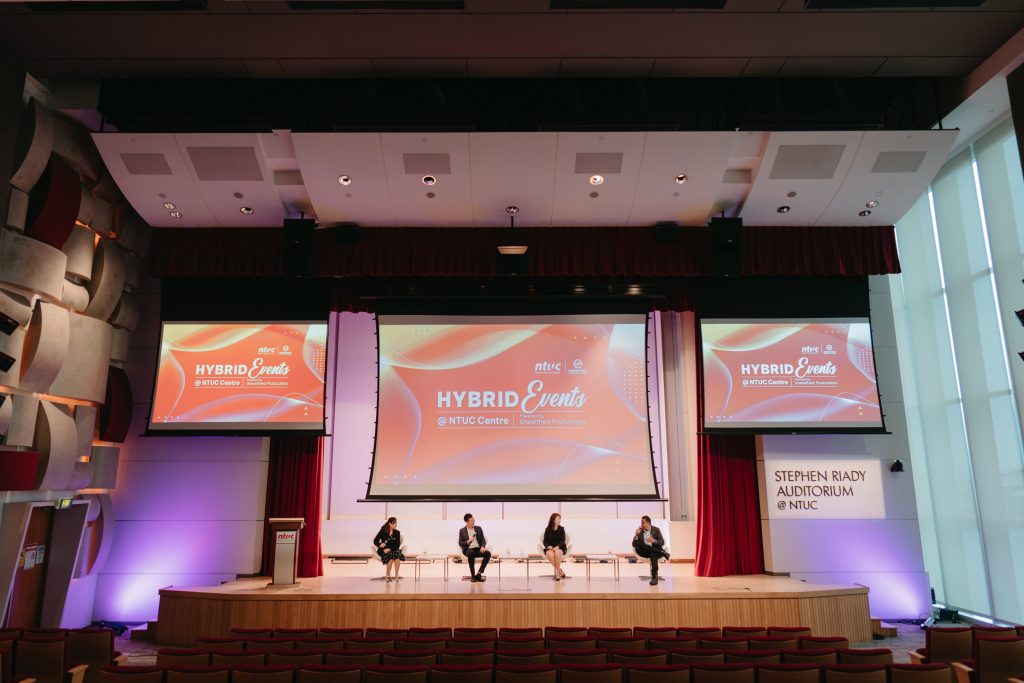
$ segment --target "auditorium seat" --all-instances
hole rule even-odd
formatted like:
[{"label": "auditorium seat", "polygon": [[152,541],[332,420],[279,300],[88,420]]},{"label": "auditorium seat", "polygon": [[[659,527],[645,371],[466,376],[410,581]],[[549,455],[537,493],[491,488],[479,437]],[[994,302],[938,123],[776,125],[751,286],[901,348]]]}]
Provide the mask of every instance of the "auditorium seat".
[{"label": "auditorium seat", "polygon": [[373,638],[384,638],[396,640],[401,638],[410,636],[409,635],[408,629],[376,628],[370,628],[366,628],[364,637],[368,639]]},{"label": "auditorium seat", "polygon": [[613,628],[599,627],[589,627],[586,635],[600,639],[611,636],[633,636],[633,629],[629,628],[623,628],[617,627]]},{"label": "auditorium seat", "polygon": [[175,666],[167,669],[165,675],[165,683],[228,683],[229,675],[229,669],[225,667],[201,666]]},{"label": "auditorium seat", "polygon": [[245,642],[245,650],[259,650],[264,652],[294,650],[295,640],[290,638],[247,638]]},{"label": "auditorium seat", "polygon": [[647,637],[648,649],[698,649],[699,642],[696,638],[673,636],[652,635]]},{"label": "auditorium seat", "polygon": [[273,637],[273,629],[269,628],[231,628],[228,634],[244,640],[252,638],[269,638]]},{"label": "auditorium seat", "polygon": [[677,637],[677,629],[673,627],[634,627],[632,630],[634,636],[647,638],[651,638],[652,636],[671,637]]},{"label": "auditorium seat", "polygon": [[499,636],[496,645],[497,651],[508,650],[536,650],[545,648],[545,641],[542,636],[531,635],[518,637],[514,636]]},{"label": "auditorium seat", "polygon": [[755,683],[755,668],[750,664],[737,664],[692,664],[691,669],[691,683]]},{"label": "auditorium seat", "polygon": [[727,650],[725,653],[725,663],[732,663],[773,664],[781,663],[781,658],[779,650],[731,651]]},{"label": "auditorium seat", "polygon": [[624,651],[611,651],[610,656],[612,662],[628,666],[635,664],[664,665],[668,663],[668,652],[665,650],[628,650]]},{"label": "auditorium seat", "polygon": [[366,667],[363,678],[363,683],[427,683],[429,670],[427,666],[393,666],[371,665]]},{"label": "auditorium seat", "polygon": [[478,639],[489,638],[496,641],[498,634],[497,628],[484,627],[478,628],[461,628],[457,627],[453,629],[453,639]]},{"label": "auditorium seat", "polygon": [[106,665],[100,669],[98,680],[102,683],[162,683],[164,678],[164,668],[157,666],[122,666]]},{"label": "auditorium seat", "polygon": [[85,670],[85,683],[97,683],[103,667],[114,663],[115,654],[114,647],[114,633],[112,629],[100,628],[68,629],[66,636],[66,648],[65,655],[67,667],[82,665],[89,667]]},{"label": "auditorium seat", "polygon": [[802,636],[801,635],[799,649],[845,649],[849,648],[850,644],[848,639],[841,637],[828,637]]},{"label": "auditorium seat", "polygon": [[812,650],[808,649],[804,650],[783,650],[781,653],[783,663],[800,663],[829,664],[837,664],[838,661],[835,649],[822,648]]},{"label": "auditorium seat", "polygon": [[438,662],[441,664],[484,664],[493,665],[494,653],[492,648],[486,649],[448,649],[439,653]]},{"label": "auditorium seat", "polygon": [[363,667],[356,665],[307,665],[299,668],[296,683],[361,683]]},{"label": "auditorium seat", "polygon": [[67,629],[61,628],[53,628],[34,627],[22,629],[22,636],[49,637],[55,637],[66,638]]},{"label": "auditorium seat", "polygon": [[344,638],[336,636],[319,636],[312,639],[296,639],[295,644],[295,650],[312,650],[317,649],[321,650],[332,649],[343,649]]},{"label": "auditorium seat", "polygon": [[690,683],[690,666],[681,664],[669,664],[667,665],[632,665],[624,669],[624,683]]},{"label": "auditorium seat", "polygon": [[467,649],[474,650],[487,649],[494,650],[496,643],[495,639],[487,637],[480,638],[460,637],[457,636],[448,641],[446,649],[450,650]]},{"label": "auditorium seat", "polygon": [[551,663],[559,665],[564,664],[595,664],[608,662],[608,651],[604,649],[549,649]]},{"label": "auditorium seat", "polygon": [[707,637],[721,637],[721,628],[717,627],[679,627],[677,630],[677,636],[680,637],[699,639]]},{"label": "auditorium seat", "polygon": [[326,651],[324,654],[324,664],[329,665],[359,665],[380,664],[382,651],[374,649],[363,649],[361,650],[351,649]]},{"label": "auditorium seat", "polygon": [[821,666],[821,683],[887,683],[887,671],[884,665],[861,664],[857,665],[830,664]]},{"label": "auditorium seat", "polygon": [[768,637],[779,636],[787,636],[799,638],[800,637],[813,635],[812,628],[801,626],[768,626],[767,631]]},{"label": "auditorium seat", "polygon": [[748,638],[742,637],[707,637],[699,639],[699,649],[729,650],[749,650]]},{"label": "auditorium seat", "polygon": [[395,650],[429,650],[437,652],[446,649],[448,638],[409,638],[409,639],[396,641],[395,646]]},{"label": "auditorium seat", "polygon": [[222,666],[232,668],[238,666],[260,666],[266,664],[266,655],[265,651],[251,650],[242,651],[230,650],[222,651],[210,651],[210,666]]},{"label": "auditorium seat", "polygon": [[1016,634],[1016,627],[976,626],[971,627],[975,638],[981,637],[998,636],[1012,636]]},{"label": "auditorium seat", "polygon": [[383,652],[381,660],[382,665],[387,666],[429,666],[437,663],[437,652],[432,650],[397,650]]},{"label": "auditorium seat", "polygon": [[1003,683],[1007,678],[1019,675],[1024,667],[1024,638],[1012,636],[979,636],[975,638],[973,659],[966,663],[957,662],[952,664],[957,673],[958,681],[967,678],[973,683]]},{"label": "auditorium seat", "polygon": [[0,628],[0,639],[16,639],[21,636],[22,630],[18,628]]},{"label": "auditorium seat", "polygon": [[597,641],[593,638],[587,636],[569,635],[564,636],[555,634],[557,635],[546,635],[548,649],[593,649],[597,647]]},{"label": "auditorium seat", "polygon": [[294,640],[317,637],[319,631],[315,628],[273,628],[273,637],[278,638],[290,638]]},{"label": "auditorium seat", "polygon": [[820,666],[816,664],[759,664],[756,669],[758,683],[819,683],[820,677]]},{"label": "auditorium seat", "polygon": [[494,683],[557,683],[558,668],[552,665],[501,665],[494,668]]},{"label": "auditorium seat", "polygon": [[889,683],[949,683],[951,679],[951,670],[949,664],[936,663],[932,664],[892,664],[887,667]]},{"label": "auditorium seat", "polygon": [[491,683],[493,676],[493,666],[485,664],[472,664],[458,665],[440,664],[431,667],[429,677],[431,683]]},{"label": "auditorium seat", "polygon": [[223,638],[219,637],[198,637],[196,647],[209,650],[225,650],[229,649],[236,650],[244,650],[246,644],[245,640],[234,637]]},{"label": "auditorium seat", "polygon": [[387,638],[373,638],[366,637],[362,638],[352,638],[344,641],[344,649],[350,649],[363,650],[367,649],[386,650],[392,650],[396,648],[396,643],[395,639]]},{"label": "auditorium seat", "polygon": [[210,650],[201,649],[162,648],[157,651],[156,660],[156,665],[162,667],[167,667],[181,665],[206,666],[210,664]]},{"label": "auditorium seat", "polygon": [[564,636],[573,637],[578,637],[587,636],[588,629],[585,627],[553,627],[549,626],[545,628],[544,633],[545,637],[549,639],[554,635],[560,637]]},{"label": "auditorium seat", "polygon": [[498,633],[498,638],[503,639],[509,637],[513,637],[517,638],[524,637],[544,638],[544,629],[537,627],[514,628],[506,627],[500,627]]},{"label": "auditorium seat", "polygon": [[294,651],[268,652],[266,656],[266,664],[271,665],[284,664],[296,666],[312,665],[310,664],[318,665],[323,663],[323,651],[319,650],[292,650]]},{"label": "auditorium seat", "polygon": [[748,650],[775,650],[798,649],[799,645],[798,637],[794,636],[767,636],[763,637],[756,637],[748,639]]},{"label": "auditorium seat", "polygon": [[452,638],[452,628],[448,627],[431,627],[427,628],[421,627],[412,627],[408,629],[408,636],[411,640],[412,638],[421,639],[442,639],[446,640]]},{"label": "auditorium seat", "polygon": [[498,650],[495,655],[495,664],[499,665],[506,664],[524,665],[545,664],[551,664],[549,651],[543,648],[531,650]]},{"label": "auditorium seat", "polygon": [[725,653],[721,650],[681,649],[672,649],[669,654],[669,659],[672,664],[722,664],[725,660]]},{"label": "auditorium seat", "polygon": [[631,635],[625,635],[623,636],[606,636],[599,638],[596,644],[598,648],[606,649],[612,653],[625,650],[644,650],[647,646],[645,638],[638,638]]},{"label": "auditorium seat", "polygon": [[742,637],[746,638],[761,637],[765,637],[768,635],[766,627],[732,626],[723,626],[722,631],[723,637]]},{"label": "auditorium seat", "polygon": [[[64,683],[66,671],[65,662],[65,652],[66,644],[64,634],[43,635],[31,634],[26,630],[22,637],[15,642],[14,655],[13,678],[17,681],[27,678],[33,678],[38,683]],[[74,667],[72,681],[84,679],[85,667]]]},{"label": "auditorium seat", "polygon": [[351,627],[341,628],[333,628],[325,627],[319,629],[319,637],[341,637],[346,639],[359,638],[363,637],[364,635],[363,629]]},{"label": "auditorium seat", "polygon": [[263,666],[244,666],[231,668],[231,683],[294,683],[296,668],[289,665],[267,665]]},{"label": "auditorium seat", "polygon": [[893,655],[891,650],[884,648],[858,649],[850,649],[838,649],[836,650],[838,664],[889,664],[893,663]]},{"label": "auditorium seat", "polygon": [[621,664],[604,664],[571,664],[560,666],[559,671],[560,683],[623,683],[623,669]]}]

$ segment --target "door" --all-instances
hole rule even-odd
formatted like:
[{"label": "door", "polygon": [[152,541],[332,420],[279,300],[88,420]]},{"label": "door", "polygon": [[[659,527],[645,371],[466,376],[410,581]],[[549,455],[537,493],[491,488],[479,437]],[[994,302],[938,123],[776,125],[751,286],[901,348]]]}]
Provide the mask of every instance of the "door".
[{"label": "door", "polygon": [[50,541],[52,529],[54,509],[50,504],[32,509],[14,577],[10,604],[5,625],[12,628],[34,628],[40,626],[40,620],[47,566],[50,553]]}]

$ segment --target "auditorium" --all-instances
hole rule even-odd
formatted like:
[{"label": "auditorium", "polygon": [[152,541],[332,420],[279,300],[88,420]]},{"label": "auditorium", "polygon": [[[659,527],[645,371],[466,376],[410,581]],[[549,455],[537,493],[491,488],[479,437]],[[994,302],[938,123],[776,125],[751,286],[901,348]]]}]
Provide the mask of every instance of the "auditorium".
[{"label": "auditorium", "polygon": [[0,0],[0,683],[1024,683],[1024,0]]}]

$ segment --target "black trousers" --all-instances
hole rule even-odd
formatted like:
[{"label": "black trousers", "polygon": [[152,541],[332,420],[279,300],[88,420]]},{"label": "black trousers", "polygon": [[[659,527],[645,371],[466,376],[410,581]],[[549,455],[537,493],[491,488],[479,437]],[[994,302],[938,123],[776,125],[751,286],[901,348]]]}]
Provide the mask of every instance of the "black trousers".
[{"label": "black trousers", "polygon": [[652,547],[642,543],[638,543],[635,549],[639,556],[650,559],[652,575],[658,575],[658,560],[666,555],[661,548]]},{"label": "black trousers", "polygon": [[477,557],[482,558],[482,561],[479,573],[483,574],[491,557],[490,551],[481,552],[479,548],[470,548],[463,551],[463,553],[468,559],[468,560],[472,576],[477,574],[475,567]]}]

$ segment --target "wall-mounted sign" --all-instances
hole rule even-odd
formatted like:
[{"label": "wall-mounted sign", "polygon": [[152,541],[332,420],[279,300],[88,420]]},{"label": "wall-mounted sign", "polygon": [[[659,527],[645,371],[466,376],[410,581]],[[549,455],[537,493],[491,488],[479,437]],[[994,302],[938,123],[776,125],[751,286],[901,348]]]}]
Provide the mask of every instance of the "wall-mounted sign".
[{"label": "wall-mounted sign", "polygon": [[885,517],[885,503],[883,490],[881,461],[875,459],[853,460],[765,460],[765,487],[769,518],[774,519],[876,519]]}]

